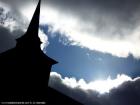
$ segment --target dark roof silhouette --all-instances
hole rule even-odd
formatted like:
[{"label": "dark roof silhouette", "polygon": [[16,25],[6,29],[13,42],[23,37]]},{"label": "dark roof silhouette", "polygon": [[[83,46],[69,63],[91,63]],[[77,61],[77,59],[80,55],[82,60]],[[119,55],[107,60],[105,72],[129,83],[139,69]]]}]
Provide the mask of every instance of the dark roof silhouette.
[{"label": "dark roof silhouette", "polygon": [[[39,2],[36,9],[34,14],[27,31],[21,38],[17,39],[17,43],[16,47],[5,52],[1,54],[0,55],[0,75],[1,73],[0,80],[0,101],[24,101],[22,100],[29,101],[47,101],[48,99],[53,100],[53,98],[56,98],[58,99],[63,97],[64,98],[65,96],[58,92],[53,91],[53,89],[48,88],[49,92],[48,93],[51,94],[49,97],[49,94],[47,99],[47,93],[48,82],[51,69],[52,65],[56,64],[58,62],[50,58],[45,54],[41,51],[40,46],[41,42],[38,36],[39,21],[41,0],[39,0]],[[70,103],[69,101],[73,102],[73,100],[66,97],[67,101],[66,102]],[[63,100],[59,103],[63,104]],[[79,105],[77,104],[71,104],[74,105]],[[52,95],[53,93],[54,97],[52,97]],[[51,103],[48,104],[51,105]]]},{"label": "dark roof silhouette", "polygon": [[79,102],[78,102],[71,98],[57,91],[56,90],[49,87],[48,88],[48,99],[47,104],[50,105],[83,105]]}]

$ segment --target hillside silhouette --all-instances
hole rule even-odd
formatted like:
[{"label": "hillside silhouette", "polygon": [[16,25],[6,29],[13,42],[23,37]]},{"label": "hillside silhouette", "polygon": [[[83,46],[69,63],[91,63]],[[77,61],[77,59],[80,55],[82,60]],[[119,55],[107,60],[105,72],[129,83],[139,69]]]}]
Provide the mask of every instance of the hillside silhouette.
[{"label": "hillside silhouette", "polygon": [[60,93],[49,87],[48,86],[48,82],[51,69],[52,65],[56,64],[57,62],[43,53],[40,47],[41,42],[38,36],[39,21],[41,0],[39,0],[39,2],[36,9],[27,31],[21,38],[17,39],[17,43],[15,48],[9,50],[1,54],[0,55],[0,72],[1,76],[0,77],[0,100],[1,102],[16,101],[44,101],[50,105],[53,105],[55,101],[56,102],[61,105],[81,105],[72,99]]}]

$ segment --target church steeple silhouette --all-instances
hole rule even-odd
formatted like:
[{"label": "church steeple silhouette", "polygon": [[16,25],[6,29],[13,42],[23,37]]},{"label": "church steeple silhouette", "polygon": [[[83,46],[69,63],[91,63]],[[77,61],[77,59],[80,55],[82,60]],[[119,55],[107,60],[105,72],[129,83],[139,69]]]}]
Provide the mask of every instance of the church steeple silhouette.
[{"label": "church steeple silhouette", "polygon": [[40,10],[41,0],[39,0],[39,2],[36,9],[32,19],[27,30],[26,34],[20,38],[16,40],[18,41],[17,42],[20,44],[21,43],[29,43],[33,45],[34,43],[34,46],[37,46],[41,44],[41,42],[38,36],[39,21],[40,19]]},{"label": "church steeple silhouette", "polygon": [[30,101],[33,100],[39,101],[43,100],[46,100],[47,91],[49,76],[51,69],[52,65],[56,64],[57,62],[51,58],[44,54],[40,47],[41,42],[38,36],[39,23],[40,11],[41,0],[39,0],[39,2],[36,9],[27,31],[21,38],[17,39],[17,43],[15,48],[9,50],[1,54],[0,55],[0,75],[1,73],[0,80],[0,96],[4,97],[1,99],[0,97],[0,101],[5,101],[2,99],[6,99],[6,101],[15,101],[19,99],[25,99]]},{"label": "church steeple silhouette", "polygon": [[39,2],[36,9],[27,31],[21,38],[17,39],[17,43],[16,47],[5,52],[1,54],[0,55],[0,102],[45,102],[49,105],[53,105],[57,103],[59,105],[81,105],[72,99],[56,91],[49,87],[48,86],[48,82],[51,69],[52,65],[56,64],[58,62],[50,58],[41,51],[40,46],[41,42],[38,36],[39,23],[40,11],[41,0],[39,0]]}]

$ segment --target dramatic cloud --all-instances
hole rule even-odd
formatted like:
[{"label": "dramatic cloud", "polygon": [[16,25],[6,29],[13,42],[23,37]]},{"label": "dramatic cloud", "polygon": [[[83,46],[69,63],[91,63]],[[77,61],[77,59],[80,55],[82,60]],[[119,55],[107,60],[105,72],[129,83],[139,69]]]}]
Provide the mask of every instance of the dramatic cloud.
[{"label": "dramatic cloud", "polygon": [[[52,33],[57,31],[61,33],[62,33],[62,37],[64,36],[73,45],[89,48],[90,50],[94,50],[99,51],[105,53],[109,53],[115,56],[122,57],[126,57],[130,54],[131,54],[136,58],[140,58],[140,48],[139,50],[140,42],[140,31],[139,33],[140,27],[140,18],[139,20],[140,12],[139,14],[140,6],[140,1],[136,0],[105,0],[107,1],[101,0],[67,0],[42,0],[41,17],[41,24],[46,24],[50,26],[49,29]],[[25,0],[24,2],[19,0],[14,0],[17,1],[13,3],[13,1],[7,0],[8,1],[0,0],[10,5],[13,10],[17,10],[20,13],[25,16],[30,20],[35,8],[37,1],[29,1]]]},{"label": "dramatic cloud", "polygon": [[24,34],[25,29],[25,25],[23,21],[19,20],[23,18],[22,17],[13,15],[11,11],[10,12],[10,8],[7,5],[0,2],[0,53],[12,48],[16,46],[16,41],[14,40]]},{"label": "dramatic cloud", "polygon": [[[0,6],[0,25],[10,30],[14,37],[18,37],[22,35],[19,34],[23,34],[26,29],[27,25],[28,27],[27,20],[27,19],[19,13],[14,13],[11,9],[11,8],[7,6],[7,7],[3,5],[1,5]],[[0,3],[1,4],[1,1]]]},{"label": "dramatic cloud", "polygon": [[[23,33],[25,33],[27,29],[29,24],[29,20],[18,11],[9,6],[4,3],[0,2],[0,53],[5,51],[11,48],[15,47],[16,43],[15,39],[20,37],[21,36],[25,34]],[[39,36],[42,43],[41,48],[43,51],[43,48],[47,46],[49,44],[47,36],[43,31],[44,30],[39,29]],[[32,11],[32,14],[33,14],[34,11]],[[12,0],[8,1],[10,2]],[[32,16],[30,13],[31,17],[32,17]],[[18,1],[17,3],[19,3]],[[25,3],[26,5],[26,2]]]},{"label": "dramatic cloud", "polygon": [[75,0],[77,1],[71,0],[47,0],[46,2],[47,6],[43,13],[43,10],[42,12],[42,16],[45,19],[41,18],[42,23],[46,23],[51,25],[53,26],[52,31],[58,31],[62,33],[68,38],[72,45],[77,45],[83,47],[89,48],[91,50],[95,50],[100,51],[104,53],[109,53],[116,56],[122,57],[126,57],[131,53],[134,57],[139,58],[140,56],[140,51],[139,47],[140,43],[140,38],[139,40],[140,35],[139,31],[140,27],[140,19],[138,18],[140,14],[139,12],[140,8],[140,2],[137,0],[132,1],[128,0],[105,0],[107,1],[101,0]]},{"label": "dramatic cloud", "polygon": [[[49,86],[75,99],[86,105],[138,105],[140,102],[139,98],[140,96],[140,78],[138,78],[132,79],[132,78],[125,75],[118,75],[116,79],[113,80],[109,79],[102,81],[95,81],[87,83],[82,79],[78,81],[74,78],[67,78],[69,77],[62,78],[61,75],[55,72],[51,72],[50,77]],[[102,90],[104,90],[104,94],[103,92]]]},{"label": "dramatic cloud", "polygon": [[0,53],[5,51],[11,48],[15,47],[16,43],[13,37],[12,38],[11,32],[7,29],[3,27],[0,26]]}]

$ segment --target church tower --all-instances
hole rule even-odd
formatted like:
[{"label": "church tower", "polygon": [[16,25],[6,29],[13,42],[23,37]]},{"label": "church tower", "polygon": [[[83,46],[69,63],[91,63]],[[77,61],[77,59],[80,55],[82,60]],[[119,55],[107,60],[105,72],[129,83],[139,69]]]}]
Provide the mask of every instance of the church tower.
[{"label": "church tower", "polygon": [[32,47],[30,46],[35,47],[40,47],[41,42],[38,36],[38,34],[39,30],[38,32],[39,27],[40,13],[41,0],[39,0],[39,2],[36,9],[31,21],[27,30],[26,34],[20,38],[18,39],[17,40],[17,45],[21,45],[19,44],[23,45],[26,44],[24,45],[28,44],[28,46]]},{"label": "church tower", "polygon": [[5,52],[1,54],[0,55],[0,66],[1,64],[0,74],[1,74],[0,78],[1,90],[3,91],[0,91],[2,97],[3,97],[0,101],[4,101],[3,99],[7,99],[5,101],[16,101],[25,100],[29,101],[33,100],[40,101],[47,100],[47,92],[49,76],[51,71],[51,67],[58,62],[56,61],[44,54],[40,47],[41,42],[38,36],[39,23],[40,11],[41,0],[39,0],[39,2],[36,9],[29,26],[26,33],[20,38],[17,39],[17,43],[16,47]]},{"label": "church tower", "polygon": [[26,33],[20,38],[17,39],[17,43],[16,47],[5,52],[1,54],[0,55],[0,75],[1,73],[0,80],[0,102],[47,102],[42,104],[55,105],[56,103],[59,105],[81,105],[72,99],[64,95],[49,87],[48,86],[49,74],[50,76],[51,68],[52,66],[58,62],[56,61],[44,54],[40,47],[41,42],[38,36],[39,23],[40,11],[41,0],[39,0],[39,2],[36,9],[32,19]]}]

